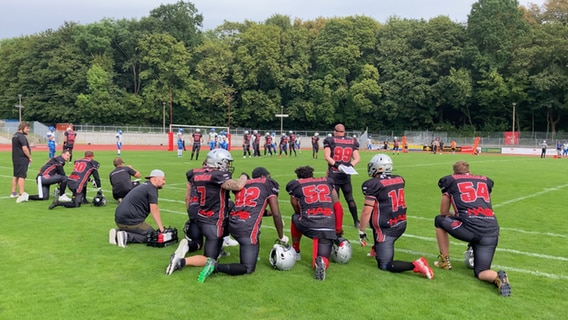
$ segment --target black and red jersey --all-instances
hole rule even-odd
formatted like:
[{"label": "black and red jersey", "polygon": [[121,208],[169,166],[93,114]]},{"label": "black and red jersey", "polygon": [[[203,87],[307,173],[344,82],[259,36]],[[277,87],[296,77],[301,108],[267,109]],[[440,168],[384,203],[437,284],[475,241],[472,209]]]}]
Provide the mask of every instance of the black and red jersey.
[{"label": "black and red jersey", "polygon": [[370,224],[378,236],[383,234],[391,236],[396,236],[405,231],[406,227],[406,217],[407,207],[405,201],[404,186],[405,188],[405,180],[401,176],[393,175],[389,176],[385,175],[381,175],[365,181],[362,185],[362,191],[365,197],[365,200],[374,202],[373,208],[371,214]]},{"label": "black and red jersey", "polygon": [[216,170],[209,168],[198,168],[187,171],[186,175],[188,183],[190,183],[195,190],[195,194],[192,198],[196,196],[199,203],[199,207],[197,219],[205,223],[222,225],[228,213],[229,192],[221,187],[224,182],[231,179],[231,172]]},{"label": "black and red jersey", "polygon": [[449,196],[456,216],[470,230],[480,235],[495,236],[499,235],[499,226],[493,211],[490,196],[493,188],[494,182],[488,177],[469,174],[453,174],[441,178],[438,183],[439,188],[443,194]]},{"label": "black and red jersey", "polygon": [[243,144],[248,145],[250,145],[251,141],[251,135],[247,133],[248,134],[244,134],[243,139]]},{"label": "black and red jersey", "polygon": [[286,191],[293,197],[297,199],[300,207],[299,220],[308,228],[313,229],[317,229],[325,231],[333,230],[335,233],[335,218],[333,205],[332,192],[334,188],[333,178],[325,177],[319,178],[312,178],[292,180],[286,185]]},{"label": "black and red jersey", "polygon": [[277,182],[270,178],[257,178],[248,180],[244,188],[235,193],[235,205],[229,216],[229,229],[232,235],[236,238],[242,238],[246,237],[250,238],[252,244],[258,243],[258,237],[260,230],[263,214],[268,204],[268,199],[278,196],[279,190],[279,186]]},{"label": "black and red jersey", "polygon": [[193,144],[200,144],[203,136],[201,133],[195,132],[192,135],[193,140]]},{"label": "black and red jersey", "polygon": [[40,169],[38,175],[43,176],[41,177],[47,178],[51,177],[57,174],[60,175],[65,175],[65,172],[63,168],[67,161],[64,160],[62,156],[56,156],[47,161]]},{"label": "black and red jersey", "polygon": [[68,176],[68,184],[70,189],[74,190],[78,193],[82,192],[90,176],[93,175],[95,182],[96,186],[100,188],[101,184],[100,179],[98,172],[100,165],[97,161],[91,158],[84,158],[75,160],[72,173]]},{"label": "black and red jersey", "polygon": [[286,145],[288,142],[288,137],[286,136],[282,136],[280,140],[279,146],[280,145]]},{"label": "black and red jersey", "polygon": [[265,138],[265,145],[267,145],[267,146],[272,144],[272,136],[270,135],[266,135]]},{"label": "black and red jersey", "polygon": [[311,142],[313,146],[315,146],[319,145],[319,140],[320,140],[319,136],[312,136],[311,138]]}]

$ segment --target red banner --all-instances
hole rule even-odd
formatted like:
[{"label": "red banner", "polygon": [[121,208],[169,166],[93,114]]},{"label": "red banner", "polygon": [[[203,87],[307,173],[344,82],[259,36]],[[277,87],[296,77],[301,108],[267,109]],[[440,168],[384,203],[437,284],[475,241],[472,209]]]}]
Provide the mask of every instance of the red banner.
[{"label": "red banner", "polygon": [[504,132],[504,144],[507,145],[517,145],[518,143],[519,136],[519,132],[513,132],[507,131],[509,132]]}]

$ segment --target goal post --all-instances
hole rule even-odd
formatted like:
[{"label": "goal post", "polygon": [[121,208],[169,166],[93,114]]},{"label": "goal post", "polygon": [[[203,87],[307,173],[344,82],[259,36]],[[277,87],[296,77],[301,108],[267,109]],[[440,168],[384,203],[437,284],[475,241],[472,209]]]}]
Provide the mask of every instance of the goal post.
[{"label": "goal post", "polygon": [[183,131],[184,138],[194,133],[198,128],[203,135],[206,146],[208,146],[209,142],[214,136],[214,134],[219,134],[222,132],[227,132],[229,137],[229,149],[231,144],[231,140],[228,127],[219,126],[197,125],[175,124],[170,124],[169,128],[168,139],[168,147],[169,145],[168,151],[174,151],[174,142],[178,133],[181,128]]}]

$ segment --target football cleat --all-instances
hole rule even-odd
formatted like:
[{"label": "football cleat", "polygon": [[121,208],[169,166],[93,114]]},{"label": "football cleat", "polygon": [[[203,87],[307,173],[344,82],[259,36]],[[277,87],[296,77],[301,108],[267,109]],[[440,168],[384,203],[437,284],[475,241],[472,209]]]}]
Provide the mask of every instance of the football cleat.
[{"label": "football cleat", "polygon": [[474,268],[474,254],[473,249],[469,244],[468,247],[466,251],[464,253],[464,262],[467,268],[472,269]]},{"label": "football cleat", "polygon": [[174,271],[179,270],[183,269],[182,268],[180,261],[185,258],[185,256],[189,249],[188,242],[186,239],[182,239],[179,244],[178,247],[175,252],[171,255],[169,264],[166,269],[166,273],[167,275],[171,275]]},{"label": "football cleat", "polygon": [[438,257],[440,259],[434,263],[436,267],[438,267],[447,270],[451,270],[452,268],[449,254],[445,256],[440,254]]},{"label": "football cleat", "polygon": [[209,258],[208,258],[206,263],[204,267],[200,273],[198,277],[198,282],[203,283],[210,275],[214,273],[216,266],[217,263],[215,259]]},{"label": "football cleat", "polygon": [[229,236],[225,236],[223,242],[223,247],[236,246],[240,245],[239,244],[236,240],[233,239]]},{"label": "football cleat", "polygon": [[511,293],[511,286],[510,286],[506,272],[502,270],[499,270],[497,279],[495,280],[495,284],[497,285],[500,295],[505,297],[509,297]]},{"label": "football cleat", "polygon": [[316,258],[315,269],[315,279],[319,281],[321,281],[325,280],[325,276],[326,270],[325,263],[323,259],[323,257],[319,256]]},{"label": "football cleat", "polygon": [[433,270],[429,267],[427,260],[423,257],[421,257],[413,262],[413,263],[415,267],[413,271],[416,273],[419,273],[425,275],[428,279],[432,279],[434,278],[434,274]]},{"label": "football cleat", "polygon": [[58,197],[58,201],[63,202],[69,202],[73,200],[70,198],[65,194],[62,195]]},{"label": "football cleat", "polygon": [[57,206],[59,205],[59,203],[58,198],[54,198],[52,202],[48,207],[49,210],[51,210]]},{"label": "football cleat", "polygon": [[18,193],[14,192],[13,191],[10,195],[10,198],[18,198],[19,197]]}]

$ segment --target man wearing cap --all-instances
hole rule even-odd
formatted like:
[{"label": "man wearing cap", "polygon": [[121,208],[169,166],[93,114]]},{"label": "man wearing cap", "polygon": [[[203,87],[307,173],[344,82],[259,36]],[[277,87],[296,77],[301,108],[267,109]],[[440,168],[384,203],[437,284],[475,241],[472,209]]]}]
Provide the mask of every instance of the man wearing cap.
[{"label": "man wearing cap", "polygon": [[156,169],[151,171],[150,175],[144,178],[148,180],[130,191],[119,204],[115,211],[115,222],[118,228],[114,228],[109,231],[109,243],[117,245],[125,248],[127,243],[147,243],[147,235],[153,231],[153,227],[144,220],[151,214],[160,232],[164,232],[164,227],[161,220],[160,212],[158,206],[158,190],[164,187],[166,180],[165,173],[161,170]]},{"label": "man wearing cap", "polygon": [[[359,223],[357,207],[353,197],[353,190],[350,175],[343,173],[339,168],[340,165],[349,166],[355,166],[360,161],[359,148],[359,143],[356,139],[345,136],[345,126],[342,124],[337,124],[334,128],[334,133],[332,137],[327,136],[323,143],[324,151],[324,157],[328,164],[327,176],[333,179],[335,189],[338,194],[340,189],[342,191],[353,219],[355,228],[359,228]],[[338,216],[337,219],[343,220],[343,217]]]},{"label": "man wearing cap", "polygon": [[113,198],[121,203],[122,200],[132,189],[140,184],[138,180],[131,181],[131,176],[136,178],[140,178],[141,174],[137,170],[133,169],[130,165],[125,165],[123,160],[121,157],[117,157],[113,160],[113,164],[115,168],[109,175],[109,180],[111,184],[112,188]]}]

